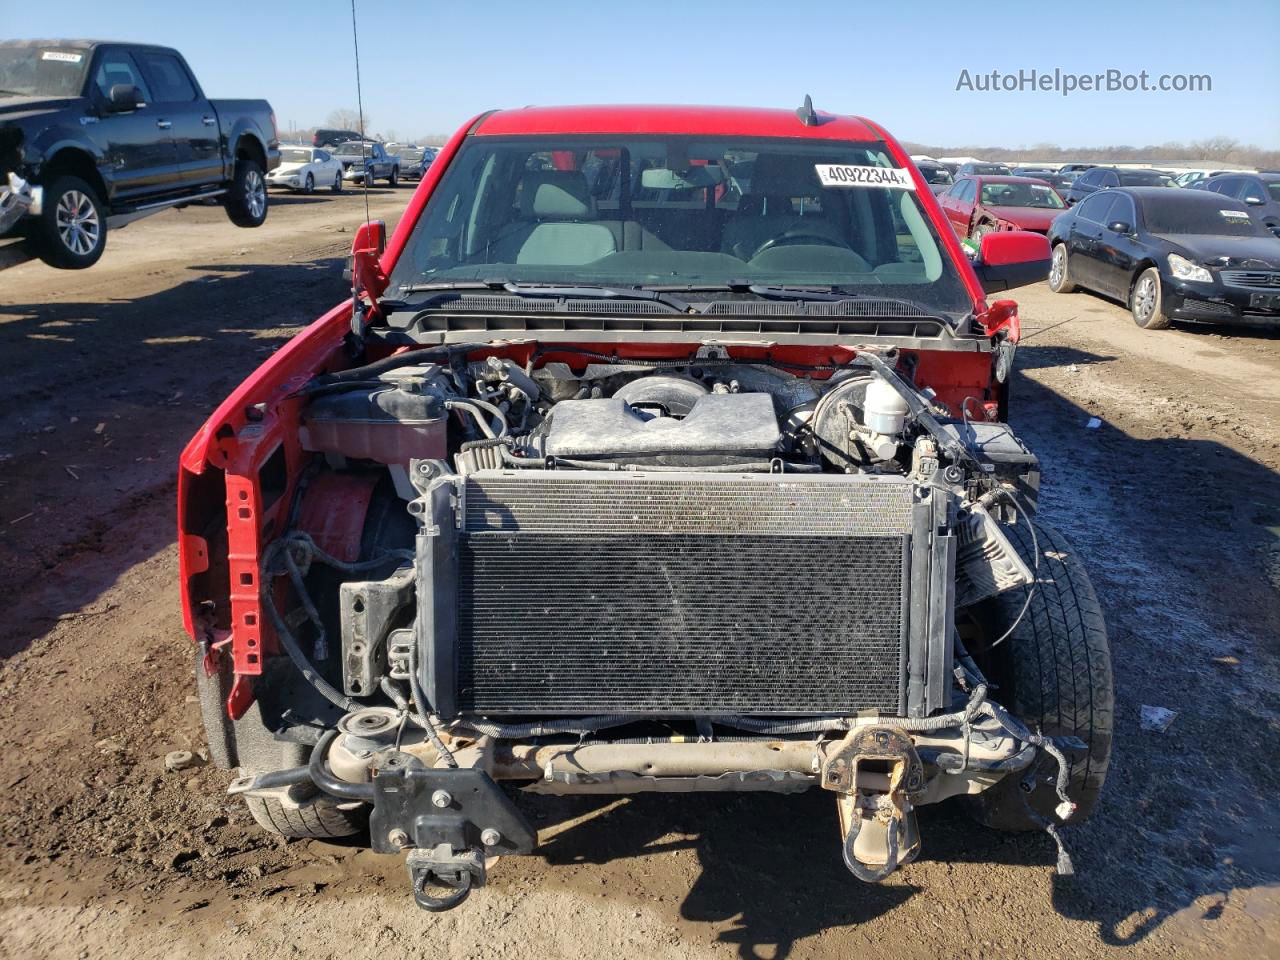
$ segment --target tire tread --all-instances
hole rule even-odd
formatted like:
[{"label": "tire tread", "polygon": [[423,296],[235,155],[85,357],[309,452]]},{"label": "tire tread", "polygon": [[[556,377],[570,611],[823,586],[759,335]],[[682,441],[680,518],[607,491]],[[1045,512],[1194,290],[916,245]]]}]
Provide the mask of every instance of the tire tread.
[{"label": "tire tread", "polygon": [[[1078,736],[1090,746],[1086,754],[1070,760],[1068,792],[1078,809],[1071,822],[1084,821],[1095,809],[1104,784],[1109,763],[1114,722],[1114,696],[1109,645],[1102,611],[1085,569],[1069,542],[1053,528],[1036,524],[1041,556],[1036,589],[1024,617],[1004,643],[1012,646],[1003,653],[1013,689],[1003,704],[1030,726],[1048,735]],[[1015,830],[1039,827],[1012,793],[1020,789],[1017,777],[1009,777],[978,796],[979,819],[996,828]],[[996,623],[1011,624],[1027,598],[1023,591],[1009,591],[992,601]],[[1029,566],[1034,566],[1034,550],[1025,524],[1005,530],[1012,543]],[[1043,814],[1058,803],[1053,789],[1038,783],[1030,804]]]}]

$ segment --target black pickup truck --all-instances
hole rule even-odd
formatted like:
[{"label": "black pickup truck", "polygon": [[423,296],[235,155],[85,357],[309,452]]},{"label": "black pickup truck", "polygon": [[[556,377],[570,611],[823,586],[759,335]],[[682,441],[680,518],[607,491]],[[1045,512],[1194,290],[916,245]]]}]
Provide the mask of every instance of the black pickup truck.
[{"label": "black pickup truck", "polygon": [[254,228],[264,222],[268,210],[264,175],[280,163],[275,116],[266,100],[208,100],[183,57],[174,49],[150,45],[84,40],[0,41],[0,236],[24,236],[35,253],[52,266],[75,269],[91,266],[102,255],[108,230],[167,208],[208,201],[221,202],[235,225]]}]

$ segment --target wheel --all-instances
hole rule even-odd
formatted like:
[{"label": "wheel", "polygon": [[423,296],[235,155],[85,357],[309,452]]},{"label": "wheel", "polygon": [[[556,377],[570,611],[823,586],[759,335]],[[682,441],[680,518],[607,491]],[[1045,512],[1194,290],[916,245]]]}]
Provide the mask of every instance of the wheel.
[{"label": "wheel", "polygon": [[996,227],[989,222],[985,221],[976,225],[971,232],[970,237],[980,243],[983,236],[996,231]]},{"label": "wheel", "polygon": [[258,227],[266,220],[268,206],[265,182],[261,168],[257,162],[247,157],[241,157],[237,162],[230,187],[225,200],[225,208],[230,219],[235,225],[243,227]]},{"label": "wheel", "polygon": [[312,173],[308,173],[305,178],[303,190],[304,194],[310,195],[314,193],[315,185],[315,180]]},{"label": "wheel", "polygon": [[1163,312],[1161,281],[1157,268],[1149,267],[1139,275],[1131,290],[1129,306],[1135,323],[1143,329],[1152,330],[1167,329],[1172,321]]},{"label": "wheel", "polygon": [[289,838],[330,838],[350,836],[358,833],[367,826],[367,808],[358,803],[343,802],[323,794],[317,794],[293,806],[273,797],[245,796],[245,803],[254,819],[262,828],[272,833]]},{"label": "wheel", "polygon": [[343,184],[341,171],[335,174],[334,180],[331,186],[331,192],[335,194],[341,194],[343,190]]},{"label": "wheel", "polygon": [[1056,293],[1068,294],[1074,292],[1079,288],[1071,279],[1067,248],[1065,243],[1059,243],[1054,246],[1052,254],[1048,281],[1050,289]]},{"label": "wheel", "polygon": [[[978,605],[973,614],[978,635],[969,650],[994,684],[994,698],[1031,728],[1047,735],[1073,735],[1088,744],[1086,753],[1070,757],[1067,795],[1078,806],[1069,823],[1083,822],[1095,809],[1107,774],[1113,733],[1114,707],[1110,650],[1101,608],[1076,551],[1063,536],[1048,526],[1035,524],[1040,556],[1036,588],[1023,618],[1000,645],[989,647],[1013,625],[1026,602],[1025,590],[1010,590]],[[1050,819],[1059,801],[1053,785],[1058,765],[1044,754],[1031,791],[1024,789],[1024,774],[1012,774],[970,799],[971,812],[986,826],[1006,831],[1039,830],[1043,825],[1031,811]],[[1034,567],[1034,550],[1026,524],[1005,531],[1029,567]]]},{"label": "wheel", "polygon": [[399,168],[393,166],[387,182],[392,189],[398,186],[399,178]]},{"label": "wheel", "polygon": [[57,176],[45,190],[42,213],[35,224],[35,245],[40,258],[50,266],[65,269],[83,269],[91,266],[99,260],[104,250],[107,233],[106,213],[95,190],[79,177]]}]

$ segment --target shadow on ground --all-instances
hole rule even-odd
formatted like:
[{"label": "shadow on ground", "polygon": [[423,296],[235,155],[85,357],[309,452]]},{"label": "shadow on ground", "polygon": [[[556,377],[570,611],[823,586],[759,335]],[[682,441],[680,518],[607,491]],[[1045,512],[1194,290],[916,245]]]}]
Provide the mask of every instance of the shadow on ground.
[{"label": "shadow on ground", "polygon": [[[0,658],[23,648],[58,617],[92,609],[98,596],[122,571],[174,541],[173,497],[177,457],[185,443],[221,399],[286,339],[342,299],[344,258],[333,257],[285,265],[238,262],[191,266],[191,279],[154,293],[89,302],[0,303],[0,355],[23,358],[0,381],[0,455],[0,570],[13,596],[21,598],[0,630]],[[83,553],[89,558],[73,579],[50,574],[64,562]]]}]

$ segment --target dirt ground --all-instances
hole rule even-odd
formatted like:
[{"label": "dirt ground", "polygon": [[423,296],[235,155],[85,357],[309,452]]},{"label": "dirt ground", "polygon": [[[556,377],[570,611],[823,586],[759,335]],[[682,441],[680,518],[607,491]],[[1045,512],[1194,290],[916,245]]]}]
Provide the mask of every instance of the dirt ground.
[{"label": "dirt ground", "polygon": [[[359,196],[280,197],[264,229],[235,230],[216,208],[167,213],[113,235],[105,259],[91,271],[65,274],[32,263],[0,273],[0,581],[5,585],[0,657],[0,956],[16,958],[341,957],[831,957],[1280,957],[1280,819],[1275,812],[1280,725],[1280,334],[1204,328],[1149,333],[1136,329],[1121,306],[1087,294],[1053,296],[1042,285],[1019,293],[1027,339],[1018,352],[1013,421],[1045,463],[1044,517],[1071,535],[1087,558],[1107,615],[1115,657],[1118,726],[1114,765],[1099,815],[1066,834],[1079,872],[1058,878],[1048,838],[988,833],[945,805],[922,813],[923,856],[879,886],[861,886],[841,865],[834,807],[827,795],[542,799],[524,804],[541,830],[537,856],[503,860],[462,910],[431,916],[413,907],[402,863],[353,843],[283,842],[261,832],[225,791],[229,775],[210,766],[166,774],[165,752],[203,745],[178,607],[173,502],[176,454],[214,404],[269,352],[342,295],[341,260],[364,210]],[[1165,733],[1140,728],[1141,705],[1163,706],[1178,714]],[[372,214],[393,220],[409,191],[373,191]]]}]

